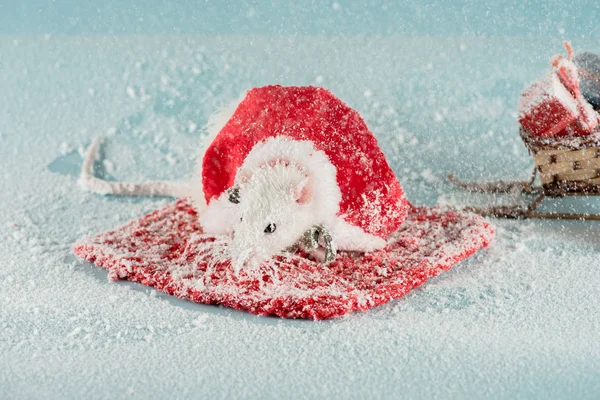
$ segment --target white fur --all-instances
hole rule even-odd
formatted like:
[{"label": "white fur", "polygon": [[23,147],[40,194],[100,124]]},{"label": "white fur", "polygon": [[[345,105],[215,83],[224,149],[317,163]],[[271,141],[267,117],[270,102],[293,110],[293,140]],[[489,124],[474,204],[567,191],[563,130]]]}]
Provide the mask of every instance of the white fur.
[{"label": "white fur", "polygon": [[313,198],[315,217],[319,221],[332,223],[332,219],[338,212],[341,199],[341,193],[337,183],[336,175],[337,171],[325,153],[316,149],[311,141],[299,141],[284,137],[275,137],[263,142],[256,144],[247,156],[236,177],[236,185],[239,176],[249,175],[260,166],[272,160],[285,160],[299,165],[306,170],[306,174],[311,180],[313,187]]},{"label": "white fur", "polygon": [[[240,202],[237,206],[239,218],[235,222],[231,244],[232,256],[235,265],[242,265],[247,261],[255,267],[267,259],[296,243],[298,239],[313,223],[316,210],[316,204],[309,200],[302,203],[297,202],[297,189],[306,184],[307,177],[303,171],[297,167],[280,164],[271,165],[267,164],[256,169],[248,179],[239,184],[240,194]],[[265,228],[270,224],[275,224],[276,230],[272,233],[265,233]],[[209,209],[214,204],[210,202]]]},{"label": "white fur", "polygon": [[[295,243],[305,230],[314,225],[322,224],[329,230],[338,249],[352,251],[371,251],[384,247],[386,243],[384,239],[366,233],[361,229],[346,222],[338,216],[341,194],[336,177],[337,171],[325,153],[316,149],[311,141],[299,141],[284,137],[275,137],[255,145],[236,174],[235,186],[239,187],[240,203],[236,205],[228,202],[228,193],[224,192],[219,198],[212,200],[200,218],[200,222],[205,232],[217,234],[225,232],[233,232],[231,254],[237,270],[247,261],[254,266]],[[301,189],[308,179],[311,195],[310,200],[304,204],[298,204],[293,192]],[[270,223],[277,223],[277,231],[272,234],[264,234],[264,228]],[[232,214],[232,206],[237,209],[239,213]],[[224,218],[225,215],[236,215],[230,218]],[[234,226],[223,226],[230,222]]]},{"label": "white fur", "polygon": [[371,252],[385,247],[386,241],[380,237],[366,233],[360,228],[354,225],[348,223],[342,218],[337,215],[331,227],[329,227],[331,235],[338,249],[350,251]]},{"label": "white fur", "polygon": [[233,228],[240,217],[238,205],[231,203],[228,198],[227,193],[224,193],[224,195],[212,200],[209,208],[207,208],[205,212],[199,211],[199,221],[204,231],[213,235],[229,235],[233,233]]}]

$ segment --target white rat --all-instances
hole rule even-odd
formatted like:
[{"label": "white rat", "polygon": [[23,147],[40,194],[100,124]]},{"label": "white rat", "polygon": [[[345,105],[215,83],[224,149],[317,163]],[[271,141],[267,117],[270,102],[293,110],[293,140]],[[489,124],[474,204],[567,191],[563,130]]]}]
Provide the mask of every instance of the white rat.
[{"label": "white rat", "polygon": [[[310,178],[298,167],[279,162],[272,164],[266,164],[255,169],[251,176],[241,179],[232,190],[227,193],[227,201],[234,207],[225,207],[230,217],[230,222],[216,227],[214,216],[220,214],[223,209],[218,200],[210,204],[206,211],[200,216],[200,222],[207,233],[231,233],[231,252],[236,270],[241,269],[247,262],[253,268],[258,267],[260,263],[285,249],[292,249],[306,231],[322,222],[317,205],[313,198]],[[330,261],[335,255],[335,248],[332,242],[324,243],[327,252],[320,256],[321,261]],[[311,245],[307,250],[315,250]]]},{"label": "white rat", "polygon": [[[339,241],[344,249],[348,249],[348,239],[343,231],[361,233],[336,218],[339,200],[339,192],[327,188],[335,187],[335,170],[327,162],[325,155],[318,152],[307,142],[296,143],[286,138],[275,138],[266,142],[257,144],[248,156],[247,161],[237,172],[234,185],[220,196],[211,201],[200,216],[200,223],[206,233],[231,236],[231,255],[237,270],[246,264],[255,268],[263,261],[284,250],[293,250],[297,244],[309,251],[320,261],[329,262],[335,257],[336,245]],[[304,165],[299,162],[299,155],[312,151],[313,165]],[[194,199],[198,209],[204,206],[204,194],[195,192]],[[369,250],[377,248],[380,240],[375,239]],[[319,241],[323,248],[317,249]],[[331,237],[337,237],[338,241],[333,241]]]},{"label": "white rat", "polygon": [[90,164],[96,150],[92,147],[80,180],[84,187],[98,193],[191,196],[199,215],[199,221],[205,234],[229,236],[229,255],[236,270],[244,268],[255,269],[274,255],[295,250],[298,245],[316,256],[321,261],[329,263],[335,256],[337,250],[368,252],[385,247],[387,236],[397,229],[404,219],[409,205],[393,172],[389,167],[374,137],[358,114],[326,90],[320,88],[268,86],[249,90],[238,104],[218,114],[209,121],[209,143],[201,153],[195,175],[189,183],[180,184],[160,182],[136,184],[105,182],[93,177]]}]

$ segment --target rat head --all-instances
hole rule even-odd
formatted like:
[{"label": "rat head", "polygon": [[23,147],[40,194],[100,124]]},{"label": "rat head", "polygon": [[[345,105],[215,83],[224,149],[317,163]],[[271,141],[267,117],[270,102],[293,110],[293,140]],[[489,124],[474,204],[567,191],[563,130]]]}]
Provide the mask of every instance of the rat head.
[{"label": "rat head", "polygon": [[264,164],[249,174],[240,171],[236,179],[236,184],[229,192],[229,201],[236,205],[239,220],[234,223],[231,247],[233,266],[238,270],[244,267],[256,268],[264,261],[276,254],[294,245],[305,231],[316,222],[312,208],[312,181],[298,166],[283,162]]}]

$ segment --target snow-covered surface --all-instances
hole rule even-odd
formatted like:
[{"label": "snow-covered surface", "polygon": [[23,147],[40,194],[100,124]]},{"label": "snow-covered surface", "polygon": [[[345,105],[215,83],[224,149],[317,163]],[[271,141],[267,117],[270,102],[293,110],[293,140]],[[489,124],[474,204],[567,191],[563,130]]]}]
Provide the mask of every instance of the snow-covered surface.
[{"label": "snow-covered surface", "polygon": [[[449,172],[475,179],[510,177],[528,178],[532,162],[517,133],[516,108],[519,90],[548,68],[548,58],[562,48],[560,40],[529,38],[354,37],[192,36],[11,36],[0,37],[0,185],[0,393],[2,398],[140,398],[168,396],[187,398],[325,398],[456,398],[460,397],[527,398],[594,398],[600,390],[600,319],[600,225],[592,222],[530,221],[496,221],[497,238],[490,248],[400,300],[378,308],[328,322],[288,321],[178,300],[138,285],[108,282],[106,271],[78,261],[72,254],[71,245],[83,235],[104,231],[166,204],[170,200],[103,197],[82,191],[76,183],[84,149],[96,135],[107,135],[104,159],[97,171],[109,179],[179,179],[191,172],[203,126],[211,112],[231,101],[248,87],[274,83],[323,85],[360,112],[379,139],[410,200],[416,204],[457,204],[487,200],[456,192],[443,178]],[[599,199],[569,199],[546,204],[546,209],[600,211]],[[573,40],[574,47],[600,52],[597,40]]]}]

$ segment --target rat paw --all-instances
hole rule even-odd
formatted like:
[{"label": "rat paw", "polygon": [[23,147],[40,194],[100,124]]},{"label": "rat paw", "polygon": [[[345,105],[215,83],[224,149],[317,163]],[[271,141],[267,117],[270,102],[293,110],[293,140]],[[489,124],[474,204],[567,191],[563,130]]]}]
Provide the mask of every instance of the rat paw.
[{"label": "rat paw", "polygon": [[300,247],[305,251],[312,255],[317,261],[326,264],[334,260],[336,256],[337,252],[330,233],[323,225],[315,225],[307,230],[301,237],[299,241]]}]

